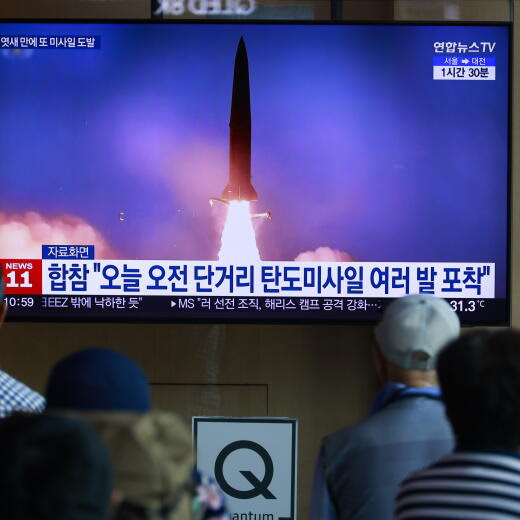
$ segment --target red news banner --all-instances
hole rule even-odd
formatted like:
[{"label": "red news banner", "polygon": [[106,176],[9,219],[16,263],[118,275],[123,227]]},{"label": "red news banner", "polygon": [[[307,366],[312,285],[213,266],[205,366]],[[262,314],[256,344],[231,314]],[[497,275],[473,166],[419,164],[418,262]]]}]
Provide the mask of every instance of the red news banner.
[{"label": "red news banner", "polygon": [[10,260],[2,259],[0,264],[5,285],[5,293],[9,295],[27,294],[34,295],[40,295],[42,292],[42,259],[23,260],[17,259]]}]

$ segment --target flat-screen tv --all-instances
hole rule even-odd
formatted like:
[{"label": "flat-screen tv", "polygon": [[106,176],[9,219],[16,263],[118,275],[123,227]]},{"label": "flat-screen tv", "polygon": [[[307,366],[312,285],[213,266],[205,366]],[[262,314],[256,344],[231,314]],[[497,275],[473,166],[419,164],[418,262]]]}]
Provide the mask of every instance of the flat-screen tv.
[{"label": "flat-screen tv", "polygon": [[506,324],[509,320],[510,39],[508,24],[368,24],[105,22],[10,22],[0,22],[0,254],[10,319],[42,320],[215,321],[372,322],[392,299],[411,293],[433,294],[448,300],[466,324]]}]

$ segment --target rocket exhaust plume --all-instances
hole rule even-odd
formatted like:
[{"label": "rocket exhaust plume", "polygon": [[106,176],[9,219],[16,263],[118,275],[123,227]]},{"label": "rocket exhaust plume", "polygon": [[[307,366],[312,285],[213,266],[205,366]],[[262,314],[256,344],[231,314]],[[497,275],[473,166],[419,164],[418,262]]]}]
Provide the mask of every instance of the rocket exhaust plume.
[{"label": "rocket exhaust plume", "polygon": [[228,212],[222,236],[222,242],[218,260],[229,262],[234,261],[260,261],[251,219],[259,217],[271,218],[270,212],[255,214],[250,214],[250,202],[258,201],[258,195],[251,182],[251,117],[248,57],[244,40],[241,36],[237,49],[235,59],[230,120],[229,145],[229,176],[228,183],[219,198],[210,198],[210,205],[220,202],[228,206]]},{"label": "rocket exhaust plume", "polygon": [[228,212],[221,238],[221,247],[218,256],[218,260],[229,264],[238,263],[256,263],[261,260],[256,241],[255,233],[249,208],[249,202],[245,201],[230,201],[228,207]]}]

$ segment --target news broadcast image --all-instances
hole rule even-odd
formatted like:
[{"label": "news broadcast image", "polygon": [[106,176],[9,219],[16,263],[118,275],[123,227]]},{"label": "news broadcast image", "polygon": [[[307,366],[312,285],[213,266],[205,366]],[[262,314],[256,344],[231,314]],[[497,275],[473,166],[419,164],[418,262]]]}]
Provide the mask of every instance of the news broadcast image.
[{"label": "news broadcast image", "polygon": [[255,24],[223,23],[26,23],[0,23],[0,255],[10,319],[314,321],[369,322],[378,318],[390,300],[406,294],[424,293],[446,298],[465,323],[499,324],[509,321],[509,26]]}]

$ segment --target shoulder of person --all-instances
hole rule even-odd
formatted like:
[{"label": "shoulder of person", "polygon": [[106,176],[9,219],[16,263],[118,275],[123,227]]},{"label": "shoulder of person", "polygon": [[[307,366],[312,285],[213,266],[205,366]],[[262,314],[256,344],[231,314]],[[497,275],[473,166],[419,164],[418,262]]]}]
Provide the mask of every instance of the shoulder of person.
[{"label": "shoulder of person", "polygon": [[351,449],[355,447],[360,447],[371,443],[375,436],[378,436],[382,433],[377,430],[375,423],[380,421],[374,421],[375,414],[359,422],[341,429],[325,437],[323,443],[323,448],[326,455],[332,452],[339,452],[347,447]]}]

